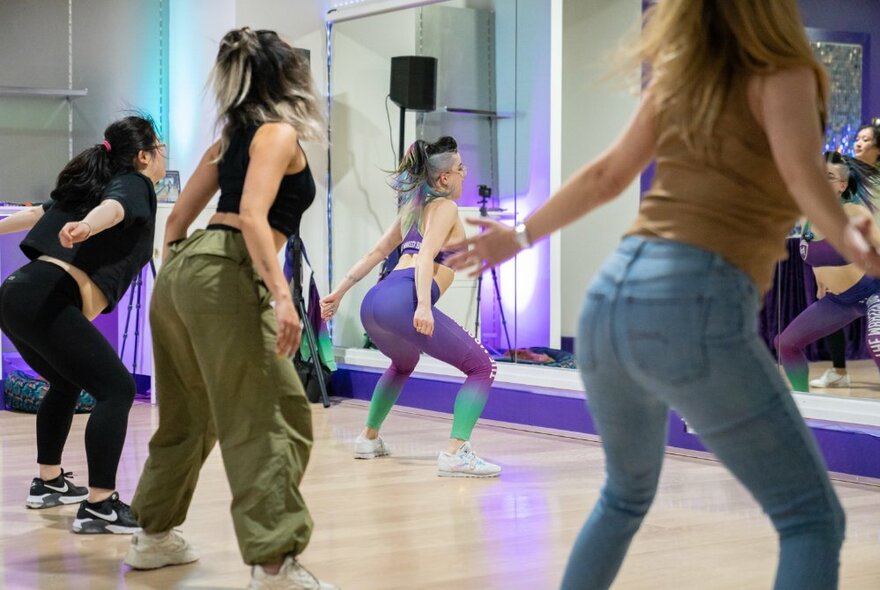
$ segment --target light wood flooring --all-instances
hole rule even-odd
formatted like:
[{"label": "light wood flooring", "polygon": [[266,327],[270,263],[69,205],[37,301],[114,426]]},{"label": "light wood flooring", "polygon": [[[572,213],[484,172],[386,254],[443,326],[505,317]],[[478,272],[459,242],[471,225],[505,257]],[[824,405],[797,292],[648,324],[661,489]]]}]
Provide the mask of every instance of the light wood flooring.
[{"label": "light wood flooring", "polygon": [[[479,425],[473,437],[475,451],[505,468],[498,480],[445,479],[435,476],[436,455],[448,436],[451,420],[438,414],[402,409],[392,412],[383,434],[395,455],[372,461],[354,461],[350,449],[367,413],[364,402],[346,401],[327,409],[314,406],[315,448],[303,488],[317,525],[311,543],[301,561],[319,576],[340,585],[345,590],[556,589],[571,545],[597,495],[604,474],[601,447],[584,437],[532,431],[492,423]],[[194,564],[137,573],[120,564],[129,540],[121,536],[77,536],[69,531],[76,507],[31,511],[23,504],[34,469],[34,416],[0,411],[0,587],[7,589],[229,589],[246,587],[250,571],[241,562],[228,512],[230,496],[217,448],[207,460],[183,534],[200,548],[202,558]],[[614,588],[622,590],[769,589],[777,556],[773,529],[742,487],[714,461],[669,455],[656,502],[632,547]],[[848,514],[848,537],[843,551],[842,589],[880,589],[880,487],[839,482],[835,483]],[[155,409],[140,402],[131,411],[128,439],[119,473],[119,487],[124,500],[130,500],[158,417]],[[76,416],[63,468],[73,471],[82,485],[87,481],[82,439],[86,416]]]}]

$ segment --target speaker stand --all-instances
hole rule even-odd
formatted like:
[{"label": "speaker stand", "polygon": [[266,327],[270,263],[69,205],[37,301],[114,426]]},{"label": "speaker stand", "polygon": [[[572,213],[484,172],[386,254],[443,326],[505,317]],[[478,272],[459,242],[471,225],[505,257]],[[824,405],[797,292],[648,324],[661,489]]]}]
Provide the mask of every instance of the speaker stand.
[{"label": "speaker stand", "polygon": [[400,106],[399,133],[398,160],[399,164],[403,157],[405,137],[405,119],[406,109],[404,106]]}]

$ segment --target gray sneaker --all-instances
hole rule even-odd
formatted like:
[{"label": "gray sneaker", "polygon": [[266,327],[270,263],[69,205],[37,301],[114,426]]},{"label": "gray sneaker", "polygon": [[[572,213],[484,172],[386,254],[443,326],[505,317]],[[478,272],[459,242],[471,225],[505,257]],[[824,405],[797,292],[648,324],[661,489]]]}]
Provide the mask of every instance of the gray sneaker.
[{"label": "gray sneaker", "polygon": [[456,453],[441,452],[438,457],[438,475],[442,477],[466,477],[485,478],[499,476],[502,468],[480,458],[472,451],[470,442],[466,441],[461,445]]},{"label": "gray sneaker", "polygon": [[261,565],[257,565],[252,568],[252,576],[247,590],[340,590],[337,586],[322,582],[302,566],[292,557],[288,555],[284,561],[277,575],[267,574]]}]

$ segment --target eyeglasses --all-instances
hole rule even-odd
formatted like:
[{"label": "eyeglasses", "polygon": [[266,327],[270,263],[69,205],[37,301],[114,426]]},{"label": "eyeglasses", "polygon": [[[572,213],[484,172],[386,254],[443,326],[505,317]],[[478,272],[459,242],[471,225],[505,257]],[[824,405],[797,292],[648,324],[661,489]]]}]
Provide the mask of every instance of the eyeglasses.
[{"label": "eyeglasses", "polygon": [[167,146],[167,144],[163,143],[159,143],[154,145],[151,149],[151,151],[157,151],[163,154],[164,156],[164,152]]}]

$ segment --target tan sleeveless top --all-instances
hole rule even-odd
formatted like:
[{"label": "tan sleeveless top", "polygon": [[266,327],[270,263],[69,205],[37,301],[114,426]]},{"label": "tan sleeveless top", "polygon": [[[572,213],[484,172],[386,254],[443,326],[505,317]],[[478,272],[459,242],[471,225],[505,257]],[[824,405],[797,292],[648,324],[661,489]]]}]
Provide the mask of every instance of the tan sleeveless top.
[{"label": "tan sleeveless top", "polygon": [[785,239],[799,216],[799,209],[790,195],[774,162],[766,135],[750,110],[747,98],[747,75],[735,78],[706,149],[691,149],[662,116],[658,122],[659,136],[656,153],[656,173],[651,187],[644,196],[636,222],[626,234],[674,240],[714,252],[748,274],[763,292],[770,287],[775,263],[786,257]]}]

